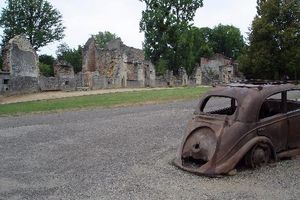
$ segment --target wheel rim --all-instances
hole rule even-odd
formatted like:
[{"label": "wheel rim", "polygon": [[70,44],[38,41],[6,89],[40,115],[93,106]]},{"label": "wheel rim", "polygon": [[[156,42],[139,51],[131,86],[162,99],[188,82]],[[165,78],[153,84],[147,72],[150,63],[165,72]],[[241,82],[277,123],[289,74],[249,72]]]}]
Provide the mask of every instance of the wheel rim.
[{"label": "wheel rim", "polygon": [[267,165],[270,159],[270,153],[271,153],[269,145],[265,144],[257,144],[257,145],[253,147],[246,157],[246,165],[251,166],[249,167],[256,168],[261,167]]}]

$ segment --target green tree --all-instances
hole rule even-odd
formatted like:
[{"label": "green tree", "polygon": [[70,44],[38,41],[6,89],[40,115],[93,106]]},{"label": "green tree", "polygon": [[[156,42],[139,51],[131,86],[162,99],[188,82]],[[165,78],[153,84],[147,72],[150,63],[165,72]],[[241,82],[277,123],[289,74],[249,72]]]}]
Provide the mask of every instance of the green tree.
[{"label": "green tree", "polygon": [[199,63],[201,57],[210,57],[213,53],[213,49],[211,43],[210,38],[212,31],[210,28],[202,28],[192,27],[192,28],[183,33],[180,38],[178,44],[180,53],[180,57],[182,66],[184,66],[188,74],[190,75],[193,73],[196,63]]},{"label": "green tree", "polygon": [[104,31],[106,32],[98,32],[98,34],[92,36],[95,38],[96,42],[99,47],[104,48],[108,42],[112,41],[113,40],[118,38],[119,37],[115,34],[108,31]]},{"label": "green tree", "polygon": [[193,51],[195,52],[197,61],[201,58],[199,57],[209,57],[213,55],[214,51],[212,43],[213,42],[211,38],[213,30],[207,27],[199,28],[194,27],[192,30],[193,32],[194,43],[194,47]]},{"label": "green tree", "polygon": [[2,47],[0,47],[0,72],[2,70],[3,64],[3,56]]},{"label": "green tree", "polygon": [[142,18],[140,22],[140,30],[144,32],[145,38],[143,46],[146,58],[150,59],[155,65],[163,66],[177,73],[179,68],[183,66],[186,61],[182,60],[182,53],[191,46],[183,43],[188,38],[184,38],[183,34],[187,34],[186,31],[190,29],[192,21],[195,15],[196,10],[203,5],[203,0],[180,0],[176,1],[172,0],[140,0],[146,4],[146,9],[142,13]]},{"label": "green tree", "polygon": [[48,65],[40,62],[38,68],[39,66],[40,74],[42,74],[44,76],[49,77],[53,76],[53,66]]},{"label": "green tree", "polygon": [[39,56],[39,67],[41,74],[47,77],[54,76],[54,71],[53,67],[55,60],[55,58],[53,56],[44,54]]},{"label": "green tree", "polygon": [[180,53],[179,58],[181,61],[181,65],[185,67],[189,76],[194,70],[195,64],[200,62],[200,57],[211,57],[215,53],[221,53],[229,57],[236,59],[241,53],[244,47],[244,41],[239,29],[233,26],[223,25],[220,24],[212,29],[207,27],[201,28],[193,27],[184,32],[180,37],[178,44]]},{"label": "green tree", "polygon": [[212,33],[210,37],[211,44],[215,53],[220,53],[226,56],[231,58],[236,59],[240,56],[245,44],[244,41],[243,37],[240,32],[239,28],[235,27],[231,25],[225,25],[219,24],[219,25],[213,28]]},{"label": "green tree", "polygon": [[3,45],[10,39],[17,35],[21,34],[25,35],[36,50],[54,41],[62,39],[64,36],[64,30],[65,28],[62,23],[62,16],[58,10],[54,8],[47,0],[6,0],[7,5],[4,9],[3,7],[0,18],[0,26],[4,28],[3,35]]},{"label": "green tree", "polygon": [[56,52],[57,58],[58,60],[62,60],[67,62],[71,64],[74,68],[74,72],[77,73],[81,71],[82,69],[82,47],[80,46],[79,45],[77,49],[74,48],[72,49],[65,43],[63,43],[59,45]]},{"label": "green tree", "polygon": [[298,79],[300,74],[300,0],[257,0],[257,14],[252,23],[251,31],[249,35],[249,45],[246,49],[245,55],[241,56],[240,61],[241,69],[248,78],[280,79],[287,75],[291,78]]}]

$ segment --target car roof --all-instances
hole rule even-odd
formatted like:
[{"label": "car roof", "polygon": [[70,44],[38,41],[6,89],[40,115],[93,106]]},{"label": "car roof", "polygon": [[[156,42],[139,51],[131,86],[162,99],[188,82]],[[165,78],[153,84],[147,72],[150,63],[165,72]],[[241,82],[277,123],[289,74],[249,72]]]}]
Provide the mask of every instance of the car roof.
[{"label": "car roof", "polygon": [[236,83],[230,84],[225,85],[217,86],[212,90],[205,95],[202,99],[206,99],[206,97],[211,96],[227,96],[236,99],[238,103],[237,116],[237,120],[245,122],[253,122],[257,121],[257,116],[260,108],[264,100],[273,94],[288,90],[299,89],[296,85],[292,84],[262,84],[264,85],[256,84],[245,84]]}]

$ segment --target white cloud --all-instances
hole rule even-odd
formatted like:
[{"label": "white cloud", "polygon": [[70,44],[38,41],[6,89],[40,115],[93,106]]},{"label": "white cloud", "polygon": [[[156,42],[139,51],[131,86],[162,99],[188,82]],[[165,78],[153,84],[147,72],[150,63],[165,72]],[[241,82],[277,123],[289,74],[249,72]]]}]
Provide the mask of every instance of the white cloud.
[{"label": "white cloud", "polygon": [[256,13],[256,0],[232,0],[222,1],[212,0],[204,1],[204,7],[198,10],[194,19],[194,23],[196,26],[203,27],[205,26],[210,27],[216,26],[220,23],[224,24],[233,25],[239,28],[244,36],[246,36],[246,32],[248,32],[248,29],[251,25],[252,20],[253,20]]},{"label": "white cloud", "polygon": [[[125,44],[133,47],[142,48],[143,34],[139,32],[139,21],[141,17],[141,13],[143,8],[143,4],[137,0],[116,0],[112,1],[102,0],[87,0],[83,2],[82,0],[68,0],[64,1],[58,0],[51,0],[52,5],[59,9],[63,16],[66,28],[65,34],[66,36],[63,41],[67,43],[70,47],[74,48],[85,43],[92,34],[96,34],[100,31],[109,31],[114,33],[121,37]],[[55,52],[56,47],[59,42],[48,46],[42,49],[41,53],[48,52]]]},{"label": "white cloud", "polygon": [[[95,34],[100,31],[109,31],[115,33],[120,36],[126,45],[141,48],[143,40],[143,33],[139,33],[139,22],[141,18],[141,13],[144,7],[143,3],[138,0],[84,0],[48,0],[51,4],[61,12],[63,16],[64,24],[67,28],[65,32],[66,37],[61,42],[66,42],[70,47],[75,48],[79,45],[83,45],[87,41],[91,34]],[[220,23],[225,24],[230,24],[240,28],[243,34],[247,31],[256,12],[256,0],[228,0],[224,1],[216,0],[204,0],[204,7],[198,10],[194,19],[194,25],[200,27],[209,26],[207,27],[212,27]],[[60,42],[55,42],[41,49],[40,53],[55,54],[56,47]],[[5,6],[5,0],[0,0],[0,6],[1,8]]]}]

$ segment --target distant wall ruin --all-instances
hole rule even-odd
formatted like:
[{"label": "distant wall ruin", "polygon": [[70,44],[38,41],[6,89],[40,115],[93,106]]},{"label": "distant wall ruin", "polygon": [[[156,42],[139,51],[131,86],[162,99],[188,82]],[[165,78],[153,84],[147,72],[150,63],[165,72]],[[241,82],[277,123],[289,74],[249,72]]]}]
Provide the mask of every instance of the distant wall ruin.
[{"label": "distant wall ruin", "polygon": [[179,73],[175,76],[172,71],[167,70],[164,75],[156,76],[154,66],[150,61],[145,60],[144,53],[142,50],[126,46],[122,43],[121,39],[116,39],[108,43],[104,48],[100,48],[93,37],[88,40],[82,51],[83,58],[82,71],[76,74],[72,65],[63,61],[56,62],[54,66],[54,77],[47,77],[40,75],[38,65],[38,56],[27,39],[23,36],[17,36],[10,40],[4,51],[4,61],[2,71],[0,69],[0,94],[12,94],[27,93],[41,91],[51,91],[56,90],[65,91],[95,89],[116,88],[127,87],[131,88],[152,87],[165,87],[195,85],[209,85],[213,83],[228,83],[237,80],[239,76],[237,65],[230,59],[220,54],[216,54],[210,58],[201,58],[200,61],[193,74],[189,78],[184,67],[179,68]]},{"label": "distant wall ruin", "polygon": [[238,80],[240,75],[239,74],[237,65],[232,59],[225,56],[221,54],[216,54],[209,58],[201,58],[200,61],[200,65],[197,66],[193,75],[191,81],[197,85],[209,85],[213,83],[229,83]]},{"label": "distant wall ruin", "polygon": [[96,43],[95,39],[93,37],[88,40],[83,49],[83,68],[82,70],[83,74],[84,86],[91,88],[103,88],[126,87],[155,87],[155,69],[153,65],[150,61],[145,60],[143,51],[141,50],[126,46],[122,43],[121,39],[116,39],[108,43],[105,48],[100,48]]},{"label": "distant wall ruin", "polygon": [[74,72],[74,68],[69,64],[65,62],[61,61],[55,63],[54,67],[54,71],[55,77],[47,77],[40,75],[38,65],[39,61],[36,52],[33,48],[28,40],[23,36],[16,36],[9,41],[4,50],[2,71],[0,69],[0,94],[7,94],[11,95],[15,94],[28,93],[43,91],[59,90],[68,91],[75,90],[77,82]]},{"label": "distant wall ruin", "polygon": [[39,79],[40,83],[40,87],[41,91],[52,91],[56,90],[67,91],[72,91],[76,89],[76,80],[74,72],[74,67],[70,64],[64,61],[59,61],[54,64],[54,77],[46,77],[41,75]]},{"label": "distant wall ruin", "polygon": [[81,90],[82,88],[95,89],[130,87],[155,87],[155,69],[152,63],[144,59],[144,54],[142,50],[129,47],[123,44],[121,40],[117,39],[109,42],[105,48],[98,47],[93,37],[89,39],[83,49],[83,63],[82,72],[75,74],[74,69],[70,64],[63,62],[57,62],[54,66],[54,77],[46,77],[39,74],[38,63],[38,56],[26,38],[22,36],[15,36],[7,45],[4,52],[4,64],[0,73],[0,93],[14,94],[17,93],[27,93],[41,91],[46,91],[61,90],[65,91],[76,90]]},{"label": "distant wall ruin", "polygon": [[13,93],[18,93],[35,92],[39,90],[39,80],[38,57],[35,51],[28,40],[23,36],[17,36],[10,40],[4,50],[2,71],[0,76],[2,84],[2,91]]}]

